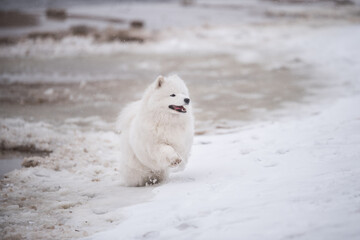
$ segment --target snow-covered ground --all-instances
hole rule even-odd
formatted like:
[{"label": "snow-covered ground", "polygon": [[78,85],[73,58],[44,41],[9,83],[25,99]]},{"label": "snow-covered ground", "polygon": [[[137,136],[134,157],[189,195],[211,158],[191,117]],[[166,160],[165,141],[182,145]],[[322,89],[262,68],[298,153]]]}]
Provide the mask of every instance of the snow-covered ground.
[{"label": "snow-covered ground", "polygon": [[[50,62],[56,58],[97,57],[109,54],[141,57],[154,56],[156,60],[152,62],[148,58],[130,71],[156,72],[165,70],[166,60],[158,60],[173,54],[191,62],[199,72],[191,71],[191,67],[179,64],[180,72],[191,77],[203,76],[197,85],[188,85],[194,87],[193,98],[198,101],[196,115],[204,117],[202,111],[219,111],[231,124],[231,128],[215,127],[209,131],[202,120],[196,124],[207,131],[198,131],[189,163],[184,172],[172,174],[167,182],[155,186],[140,188],[122,188],[119,178],[118,156],[121,149],[118,143],[118,135],[111,130],[111,125],[98,116],[85,118],[68,118],[60,124],[53,124],[45,119],[28,120],[24,117],[1,117],[0,122],[0,140],[2,149],[26,149],[44,152],[24,159],[33,167],[18,169],[6,174],[1,180],[0,237],[6,239],[250,239],[360,239],[360,107],[360,30],[359,19],[332,19],[342,12],[353,11],[348,9],[335,10],[327,5],[315,8],[290,6],[270,9],[280,14],[287,13],[285,21],[263,19],[261,23],[225,22],[236,17],[232,9],[220,10],[230,14],[217,25],[190,27],[162,30],[157,40],[142,45],[96,44],[88,39],[66,39],[61,42],[23,42],[17,46],[0,47],[0,57],[4,64],[1,71],[8,85],[30,81],[48,83],[53,81],[82,82],[84,75],[78,77],[46,76],[41,79],[32,76],[42,63],[37,63],[39,57]],[[247,121],[237,117],[246,101],[234,100],[226,96],[256,99],[266,96],[267,89],[279,89],[271,93],[268,101],[278,96],[280,104],[267,110],[264,102],[245,106],[254,108],[254,117]],[[260,71],[263,80],[246,94],[241,88],[248,85],[236,85],[243,77],[249,81]],[[8,59],[32,66],[20,70],[13,64],[5,63]],[[217,84],[206,86],[205,78],[220,78]],[[226,111],[216,106],[209,108],[203,106],[209,102],[227,107]],[[296,95],[298,89],[304,93],[291,101],[285,94]],[[101,79],[109,69],[99,66]],[[54,96],[57,90],[49,89],[43,94]],[[134,9],[140,12],[152,7],[147,5]],[[114,76],[130,69],[117,69]],[[299,20],[299,12],[310,14]],[[285,78],[278,82],[272,79],[279,76]],[[207,94],[214,87],[219,93]],[[295,81],[298,88],[292,88],[291,81]],[[182,12],[171,4],[169,8]],[[249,19],[245,13],[239,19]],[[291,72],[285,75],[273,75],[284,72]],[[223,68],[230,71],[211,70]],[[321,12],[319,21],[316,10]],[[245,9],[254,9],[251,4]],[[248,73],[243,74],[237,67]],[[201,83],[206,90],[201,91]],[[196,63],[195,59],[205,61]]]},{"label": "snow-covered ground", "polygon": [[191,164],[184,173],[173,175],[169,182],[153,189],[154,196],[150,201],[127,207],[117,213],[108,208],[107,214],[113,214],[124,219],[121,223],[109,231],[99,233],[87,239],[257,239],[357,239],[360,235],[359,223],[360,219],[360,160],[360,112],[353,109],[360,101],[359,97],[341,99],[335,104],[318,109],[314,115],[294,120],[271,122],[250,125],[238,133],[215,136],[196,137]]}]

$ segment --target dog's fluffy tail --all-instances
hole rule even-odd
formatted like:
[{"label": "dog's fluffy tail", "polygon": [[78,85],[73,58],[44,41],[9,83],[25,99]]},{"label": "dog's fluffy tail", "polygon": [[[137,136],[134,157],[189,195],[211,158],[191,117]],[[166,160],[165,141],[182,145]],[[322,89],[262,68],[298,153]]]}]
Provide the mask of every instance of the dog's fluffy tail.
[{"label": "dog's fluffy tail", "polygon": [[135,117],[139,110],[140,106],[140,101],[137,101],[129,104],[122,110],[117,119],[116,126],[116,132],[119,133],[120,133],[129,129],[132,121]]}]

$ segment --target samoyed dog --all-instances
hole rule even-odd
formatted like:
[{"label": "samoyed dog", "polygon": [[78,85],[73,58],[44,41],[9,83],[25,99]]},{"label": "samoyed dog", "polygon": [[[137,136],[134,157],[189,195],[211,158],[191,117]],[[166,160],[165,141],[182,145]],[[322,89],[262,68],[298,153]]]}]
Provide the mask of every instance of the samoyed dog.
[{"label": "samoyed dog", "polygon": [[166,179],[171,169],[175,171],[183,170],[187,163],[192,145],[194,132],[194,122],[188,89],[182,79],[175,75],[167,77],[159,76],[146,90],[141,100],[132,103],[125,107],[119,116],[117,124],[118,131],[121,132],[121,148],[122,152],[121,161],[121,175],[123,178],[123,184],[127,186],[142,186],[156,184]]}]

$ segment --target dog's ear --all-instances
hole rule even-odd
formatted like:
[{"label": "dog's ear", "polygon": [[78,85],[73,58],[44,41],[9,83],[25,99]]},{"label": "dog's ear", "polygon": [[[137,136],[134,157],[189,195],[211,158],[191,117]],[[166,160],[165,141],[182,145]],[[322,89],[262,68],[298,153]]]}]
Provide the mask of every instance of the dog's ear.
[{"label": "dog's ear", "polygon": [[156,80],[156,88],[160,88],[164,83],[165,79],[164,81],[164,77],[160,75],[160,77],[159,75],[157,79]]}]

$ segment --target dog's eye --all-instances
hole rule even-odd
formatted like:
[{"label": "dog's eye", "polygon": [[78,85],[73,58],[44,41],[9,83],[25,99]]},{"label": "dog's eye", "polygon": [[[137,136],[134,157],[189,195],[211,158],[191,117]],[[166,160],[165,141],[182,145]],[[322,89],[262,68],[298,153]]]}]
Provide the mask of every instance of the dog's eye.
[{"label": "dog's eye", "polygon": [[172,97],[173,97],[177,96],[174,94],[169,95]]}]

